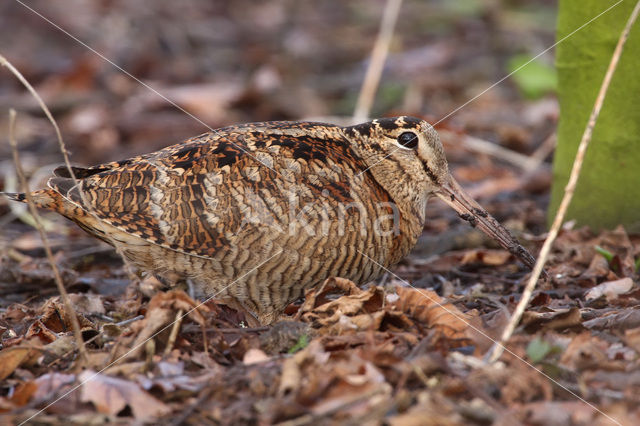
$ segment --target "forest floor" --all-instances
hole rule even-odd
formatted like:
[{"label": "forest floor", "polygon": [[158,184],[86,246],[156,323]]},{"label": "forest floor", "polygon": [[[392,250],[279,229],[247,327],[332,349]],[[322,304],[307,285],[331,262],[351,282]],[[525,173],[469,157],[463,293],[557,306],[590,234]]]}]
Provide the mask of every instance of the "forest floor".
[{"label": "forest floor", "polygon": [[[521,294],[529,271],[438,201],[429,202],[425,231],[411,254],[382,279],[359,288],[349,281],[334,278],[287,309],[289,319],[272,327],[246,328],[242,315],[213,300],[201,305],[181,291],[156,292],[157,282],[130,274],[115,251],[54,214],[43,214],[54,257],[78,315],[89,357],[80,362],[67,313],[56,288],[41,240],[23,207],[0,199],[0,423],[62,423],[263,424],[386,424],[397,425],[518,424],[640,424],[640,297],[638,268],[640,237],[620,229],[598,232],[566,223],[545,266],[550,279],[542,282],[500,361],[489,365],[482,359],[502,331]],[[78,5],[78,14],[57,3],[33,0],[29,5],[212,127],[254,121],[301,119],[340,121],[352,113],[385,2],[251,2],[243,0],[214,5],[204,2],[163,2],[117,1]],[[415,115],[435,123],[508,73],[522,54],[533,56],[554,42],[555,2],[516,1],[504,7],[488,2],[433,2],[405,1],[373,111],[374,116]],[[0,5],[0,50],[37,88],[59,123],[74,164],[89,165],[149,152],[208,130],[204,126],[17,3]],[[522,80],[507,79],[437,125],[454,177],[535,255],[544,241],[551,179],[551,156],[559,112],[554,92],[524,76]],[[62,161],[53,130],[31,96],[5,70],[0,85],[0,111],[17,110],[17,137],[32,189],[41,186]],[[0,115],[0,189],[16,191],[16,175],[7,139],[9,118]],[[478,139],[500,148],[498,155],[480,151]],[[553,52],[541,57],[538,66],[548,70]]]}]

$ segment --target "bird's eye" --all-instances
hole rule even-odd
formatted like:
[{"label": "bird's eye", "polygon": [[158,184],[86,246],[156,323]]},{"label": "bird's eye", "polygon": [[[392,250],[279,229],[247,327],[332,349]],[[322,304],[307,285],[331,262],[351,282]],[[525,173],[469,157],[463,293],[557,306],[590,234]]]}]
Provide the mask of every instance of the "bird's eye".
[{"label": "bird's eye", "polygon": [[402,146],[410,149],[414,149],[418,147],[419,140],[418,136],[414,133],[410,132],[404,132],[399,135],[397,139],[398,143]]}]

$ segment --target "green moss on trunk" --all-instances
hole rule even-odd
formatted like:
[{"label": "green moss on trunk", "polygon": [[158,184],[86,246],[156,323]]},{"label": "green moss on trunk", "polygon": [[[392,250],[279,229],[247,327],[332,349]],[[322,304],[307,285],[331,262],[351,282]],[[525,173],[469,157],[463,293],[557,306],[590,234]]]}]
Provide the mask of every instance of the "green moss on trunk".
[{"label": "green moss on trunk", "polygon": [[[640,231],[640,28],[633,27],[610,86],[588,150],[574,197],[569,209],[567,219],[575,219],[579,225],[590,225],[593,229],[610,228],[622,223],[630,231]],[[560,120],[558,130],[558,146],[555,153],[553,169],[554,175],[548,221],[552,220],[563,194],[580,140],[619,36],[636,2],[626,0],[557,46],[558,93],[560,104]],[[559,40],[616,2],[597,0],[560,0],[557,33]]]}]

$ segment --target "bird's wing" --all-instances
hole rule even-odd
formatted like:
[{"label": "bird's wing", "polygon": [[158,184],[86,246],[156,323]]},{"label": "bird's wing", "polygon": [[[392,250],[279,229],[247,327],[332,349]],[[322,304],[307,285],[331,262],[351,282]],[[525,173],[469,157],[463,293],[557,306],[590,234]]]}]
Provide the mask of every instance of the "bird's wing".
[{"label": "bird's wing", "polygon": [[[349,178],[365,168],[336,127],[309,123],[259,123],[202,135],[159,151],[122,161],[104,164],[88,168],[75,168],[74,173],[93,211],[101,219],[122,231],[167,248],[202,257],[213,257],[245,225],[277,226],[286,224],[289,206],[285,205],[290,196],[298,197],[298,203],[313,203],[329,197],[347,204],[353,202]],[[66,168],[60,168],[49,182],[50,187],[75,204],[83,206],[79,191]],[[389,195],[382,191],[379,196],[385,198]]]}]

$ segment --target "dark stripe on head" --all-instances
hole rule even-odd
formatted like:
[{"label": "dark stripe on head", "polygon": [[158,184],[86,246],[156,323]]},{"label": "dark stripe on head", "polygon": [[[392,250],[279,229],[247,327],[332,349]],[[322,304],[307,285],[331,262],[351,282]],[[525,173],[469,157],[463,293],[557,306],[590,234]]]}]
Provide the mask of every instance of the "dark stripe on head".
[{"label": "dark stripe on head", "polygon": [[437,176],[428,166],[424,161],[421,161],[423,168],[425,172],[434,183],[439,184],[440,184],[439,180]]},{"label": "dark stripe on head", "polygon": [[345,131],[355,136],[371,136],[374,125],[372,122],[368,122],[360,124],[354,126],[346,127]]},{"label": "dark stripe on head", "polygon": [[400,127],[401,127],[398,123],[398,118],[383,118],[377,120],[379,126],[383,129],[389,131],[394,130]]}]

